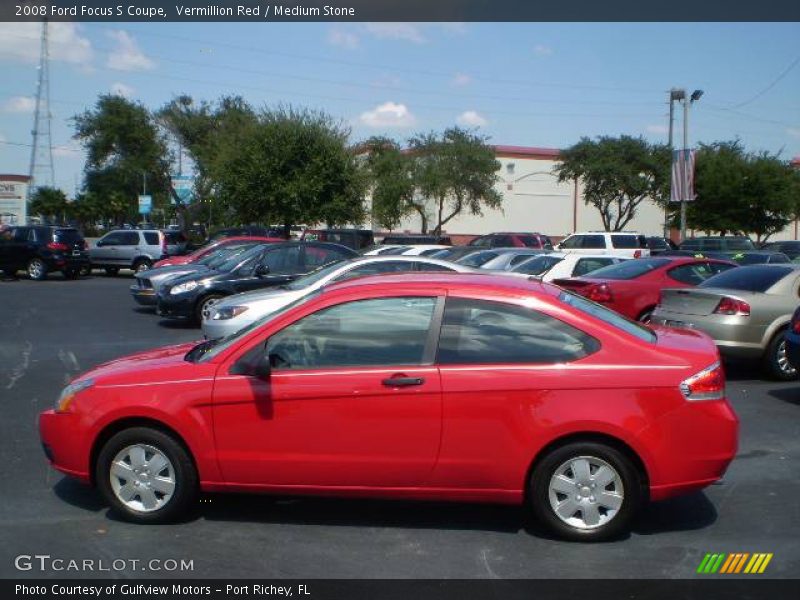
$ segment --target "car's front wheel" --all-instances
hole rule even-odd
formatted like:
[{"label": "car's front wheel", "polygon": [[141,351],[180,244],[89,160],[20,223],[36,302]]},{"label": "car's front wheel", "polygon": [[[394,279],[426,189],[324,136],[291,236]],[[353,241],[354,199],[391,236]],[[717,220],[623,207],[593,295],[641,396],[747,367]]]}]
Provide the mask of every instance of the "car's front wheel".
[{"label": "car's front wheel", "polygon": [[97,459],[95,476],[98,487],[114,511],[130,521],[142,523],[160,523],[172,521],[186,513],[195,503],[198,492],[198,478],[195,466],[186,449],[174,437],[156,429],[145,427],[135,427],[119,432],[109,439],[101,449]]},{"label": "car's front wheel", "polygon": [[202,324],[203,320],[209,318],[212,307],[220,301],[224,296],[213,294],[204,297],[197,303],[194,317],[197,324]]},{"label": "car's front wheel", "polygon": [[27,272],[30,279],[40,281],[46,279],[48,270],[47,266],[43,260],[39,258],[32,258],[27,265]]},{"label": "car's front wheel", "polygon": [[780,331],[774,336],[769,345],[764,356],[763,363],[765,373],[774,379],[781,381],[791,381],[798,378],[798,371],[791,364],[788,357],[787,352],[785,336],[785,331]]},{"label": "car's front wheel", "polygon": [[532,474],[528,494],[528,503],[535,517],[548,531],[559,537],[574,541],[600,541],[614,538],[628,531],[644,497],[640,476],[629,458],[614,447],[600,443],[587,441],[569,443],[550,452],[539,461]]}]

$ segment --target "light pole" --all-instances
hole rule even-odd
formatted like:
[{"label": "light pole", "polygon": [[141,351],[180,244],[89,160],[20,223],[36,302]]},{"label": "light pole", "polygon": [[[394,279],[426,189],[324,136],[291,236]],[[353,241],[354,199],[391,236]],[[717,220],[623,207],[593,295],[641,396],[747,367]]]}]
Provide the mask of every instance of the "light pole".
[{"label": "light pole", "polygon": [[691,105],[702,97],[704,91],[698,89],[693,91],[689,98],[686,97],[685,90],[683,90],[682,99],[684,111],[683,124],[683,179],[683,193],[681,199],[680,226],[681,230],[680,233],[681,241],[686,240],[686,216],[687,206],[691,176],[688,158],[689,151],[688,132],[689,109]]},{"label": "light pole", "polygon": [[[668,145],[670,153],[671,164],[674,159],[674,105],[675,101],[679,101],[685,97],[685,90],[680,90],[672,87],[669,94],[669,115],[668,138]],[[667,201],[665,209],[664,234],[665,239],[670,237],[670,226],[669,221],[670,201]]]}]

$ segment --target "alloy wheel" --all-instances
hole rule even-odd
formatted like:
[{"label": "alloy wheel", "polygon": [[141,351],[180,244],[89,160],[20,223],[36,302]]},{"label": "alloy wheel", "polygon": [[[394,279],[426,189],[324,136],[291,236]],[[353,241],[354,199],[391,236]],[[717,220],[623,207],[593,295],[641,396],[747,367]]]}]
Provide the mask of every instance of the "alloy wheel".
[{"label": "alloy wheel", "polygon": [[109,475],[112,490],[119,501],[132,511],[142,513],[151,512],[162,508],[169,502],[175,493],[176,481],[175,469],[167,456],[156,447],[146,444],[134,444],[123,449],[117,454],[111,463]]},{"label": "alloy wheel", "polygon": [[797,370],[789,363],[787,352],[785,338],[779,344],[777,349],[776,358],[777,364],[781,371],[788,376],[792,376],[796,374]]},{"label": "alloy wheel", "polygon": [[566,461],[555,470],[549,482],[549,497],[551,508],[559,519],[565,523],[578,529],[587,530],[604,526],[618,514],[624,502],[624,490],[621,476],[614,467],[600,458],[589,456],[579,456]]},{"label": "alloy wheel", "polygon": [[42,277],[45,271],[45,266],[43,262],[39,259],[33,259],[28,266],[28,273],[30,278],[34,279],[38,279]]},{"label": "alloy wheel", "polygon": [[220,301],[220,298],[209,298],[203,302],[201,310],[202,320],[209,320],[212,307]]}]

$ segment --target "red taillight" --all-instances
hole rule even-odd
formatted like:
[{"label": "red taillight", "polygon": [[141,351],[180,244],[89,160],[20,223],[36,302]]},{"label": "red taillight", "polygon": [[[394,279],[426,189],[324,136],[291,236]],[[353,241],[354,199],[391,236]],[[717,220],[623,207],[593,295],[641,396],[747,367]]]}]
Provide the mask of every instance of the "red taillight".
[{"label": "red taillight", "polygon": [[800,319],[793,319],[791,324],[791,328],[794,333],[799,334],[800,334]]},{"label": "red taillight", "polygon": [[642,251],[640,250],[635,250],[633,256],[633,258],[641,258],[642,255]]},{"label": "red taillight", "polygon": [[47,244],[47,246],[50,250],[59,251],[68,251],[70,247],[66,244],[59,242],[51,242]]},{"label": "red taillight", "polygon": [[703,370],[682,382],[679,387],[684,397],[688,400],[694,401],[703,400],[717,400],[725,398],[725,379],[723,370],[719,361],[709,367]]},{"label": "red taillight", "polygon": [[590,287],[584,294],[588,299],[598,303],[611,302],[613,299],[610,288],[606,283],[602,283]]},{"label": "red taillight", "polygon": [[723,297],[719,302],[717,306],[713,312],[716,314],[729,315],[746,316],[750,316],[750,305],[746,302],[733,298]]}]

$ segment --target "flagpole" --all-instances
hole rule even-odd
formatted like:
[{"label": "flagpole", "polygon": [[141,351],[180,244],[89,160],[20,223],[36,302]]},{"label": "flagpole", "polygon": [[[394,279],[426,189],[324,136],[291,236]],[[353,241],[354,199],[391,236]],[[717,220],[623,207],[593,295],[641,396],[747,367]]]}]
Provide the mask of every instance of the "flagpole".
[{"label": "flagpole", "polygon": [[683,183],[683,194],[681,195],[680,218],[680,236],[682,243],[686,238],[686,223],[687,203],[689,191],[689,166],[687,161],[688,145],[688,129],[689,107],[691,103],[684,95],[683,104],[684,109],[683,122],[683,162],[684,166],[683,173],[684,180]]}]

